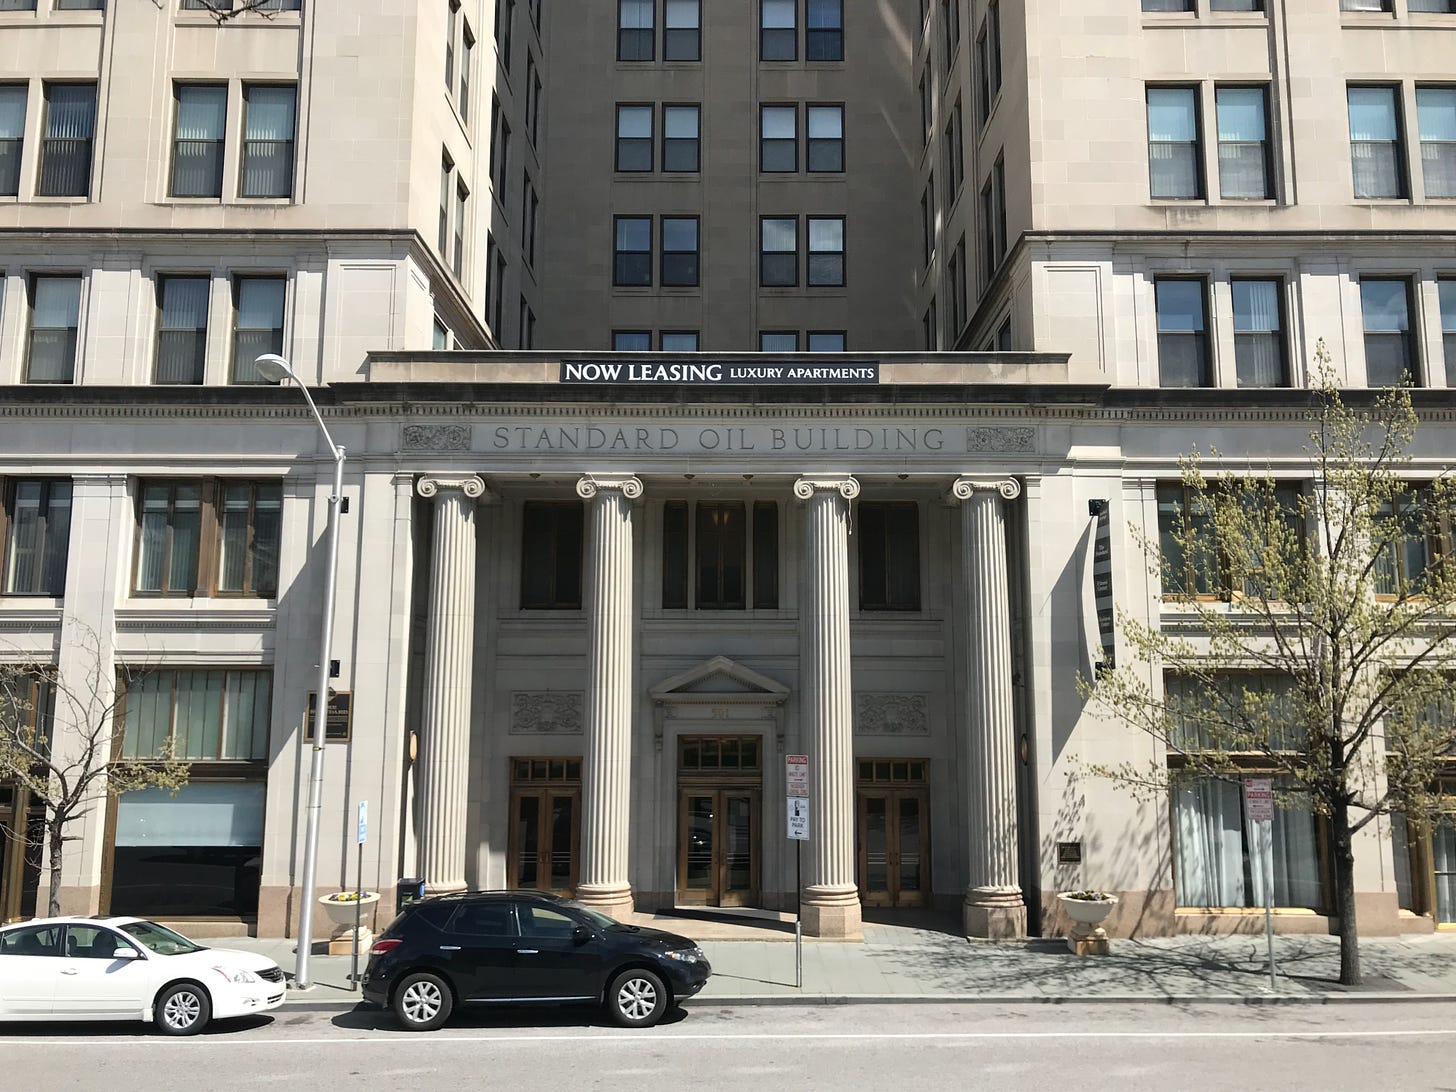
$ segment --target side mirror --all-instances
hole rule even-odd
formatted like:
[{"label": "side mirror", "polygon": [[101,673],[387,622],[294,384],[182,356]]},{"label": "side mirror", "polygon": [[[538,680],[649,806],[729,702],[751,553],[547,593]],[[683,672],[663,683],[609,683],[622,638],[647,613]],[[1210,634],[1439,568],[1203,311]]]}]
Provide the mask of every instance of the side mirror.
[{"label": "side mirror", "polygon": [[593,932],[584,925],[578,925],[573,929],[572,936],[575,943],[579,945],[584,944],[595,938]]},{"label": "side mirror", "polygon": [[134,948],[125,946],[117,947],[112,957],[119,960],[132,960],[141,958],[141,953]]}]

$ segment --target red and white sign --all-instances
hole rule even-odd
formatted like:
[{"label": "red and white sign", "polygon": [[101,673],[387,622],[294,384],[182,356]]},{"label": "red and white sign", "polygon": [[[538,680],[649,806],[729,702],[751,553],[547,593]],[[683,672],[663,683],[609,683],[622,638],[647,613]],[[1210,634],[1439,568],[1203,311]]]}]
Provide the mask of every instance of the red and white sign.
[{"label": "red and white sign", "polygon": [[1245,809],[1247,819],[1252,822],[1273,822],[1273,801],[1272,778],[1253,778],[1244,780]]},{"label": "red and white sign", "polygon": [[809,794],[809,759],[807,755],[787,755],[786,760],[786,781],[788,797],[802,797],[807,798]]}]

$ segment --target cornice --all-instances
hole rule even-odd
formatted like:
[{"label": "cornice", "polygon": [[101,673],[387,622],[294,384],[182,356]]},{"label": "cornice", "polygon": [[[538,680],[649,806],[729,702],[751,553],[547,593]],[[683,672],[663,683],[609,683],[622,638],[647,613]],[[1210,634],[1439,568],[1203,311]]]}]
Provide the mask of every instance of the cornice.
[{"label": "cornice", "polygon": [[141,609],[123,609],[117,610],[115,626],[118,633],[183,631],[188,632],[258,632],[272,630],[276,623],[276,612],[272,609],[246,609],[204,610],[153,608]]}]

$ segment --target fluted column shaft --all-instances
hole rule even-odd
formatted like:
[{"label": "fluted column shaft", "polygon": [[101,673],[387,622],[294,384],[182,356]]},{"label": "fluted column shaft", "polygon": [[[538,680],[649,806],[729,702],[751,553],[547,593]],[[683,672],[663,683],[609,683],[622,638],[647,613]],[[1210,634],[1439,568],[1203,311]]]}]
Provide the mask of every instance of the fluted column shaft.
[{"label": "fluted column shaft", "polygon": [[420,763],[421,867],[427,893],[465,889],[465,856],[476,576],[475,508],[485,491],[484,483],[474,475],[423,477],[418,494],[434,500],[434,513]]},{"label": "fluted column shaft", "polygon": [[962,509],[962,561],[967,594],[966,633],[967,754],[969,759],[971,796],[966,809],[968,820],[968,887],[965,900],[965,923],[970,935],[996,937],[1026,935],[1025,907],[1019,884],[1016,739],[1010,646],[1011,635],[1006,536],[1006,503],[1020,495],[1020,484],[1014,480],[978,481],[962,477],[951,490]]},{"label": "fluted column shaft", "polygon": [[577,492],[589,505],[589,525],[586,583],[586,603],[590,632],[585,717],[585,741],[582,778],[583,804],[580,874],[576,897],[609,913],[633,909],[628,868],[631,770],[633,639],[633,545],[632,502],[643,494],[643,486],[637,478],[588,476],[578,481]]},{"label": "fluted column shaft", "polygon": [[846,478],[802,478],[794,484],[795,495],[804,502],[804,560],[801,585],[800,623],[804,633],[801,700],[804,732],[810,765],[810,797],[809,884],[801,895],[805,930],[814,935],[856,935],[861,929],[861,916],[855,872],[855,828],[851,660],[850,645],[848,540],[851,501],[860,493],[857,480]]}]

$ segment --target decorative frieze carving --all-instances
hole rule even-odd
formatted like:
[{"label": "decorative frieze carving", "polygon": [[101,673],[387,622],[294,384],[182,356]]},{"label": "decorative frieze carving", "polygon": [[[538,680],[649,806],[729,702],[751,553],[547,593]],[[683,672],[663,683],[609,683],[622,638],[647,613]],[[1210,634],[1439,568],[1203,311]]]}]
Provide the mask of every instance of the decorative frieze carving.
[{"label": "decorative frieze carving", "polygon": [[856,696],[856,729],[860,734],[881,735],[929,735],[929,724],[926,695],[921,694],[881,693],[861,693]]},{"label": "decorative frieze carving", "polygon": [[579,692],[513,692],[511,700],[510,734],[580,734],[582,730],[583,708],[583,694]]},{"label": "decorative frieze carving", "polygon": [[974,453],[1031,452],[1035,450],[1035,439],[1033,427],[1009,427],[971,426],[966,428],[966,452]]},{"label": "decorative frieze carving", "polygon": [[471,444],[471,430],[469,425],[408,424],[403,427],[401,449],[406,452],[457,451],[469,451]]}]

